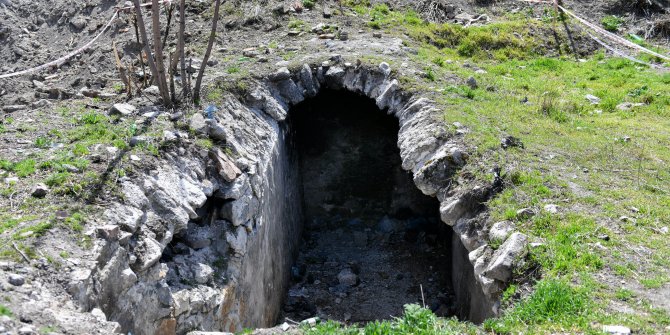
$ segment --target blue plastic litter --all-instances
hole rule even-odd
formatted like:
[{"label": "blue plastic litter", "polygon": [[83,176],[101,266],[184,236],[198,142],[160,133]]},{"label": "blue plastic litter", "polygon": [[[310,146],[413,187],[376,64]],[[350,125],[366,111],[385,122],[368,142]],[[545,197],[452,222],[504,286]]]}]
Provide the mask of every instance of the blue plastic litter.
[{"label": "blue plastic litter", "polygon": [[213,105],[209,105],[204,111],[205,117],[208,119],[213,119],[214,117],[214,113],[218,111],[218,109],[217,107]]}]

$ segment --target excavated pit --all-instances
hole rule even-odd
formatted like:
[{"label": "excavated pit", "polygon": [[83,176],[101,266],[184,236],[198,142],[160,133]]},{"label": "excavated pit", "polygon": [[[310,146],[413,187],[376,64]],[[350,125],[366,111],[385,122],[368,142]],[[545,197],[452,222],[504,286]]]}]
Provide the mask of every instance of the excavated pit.
[{"label": "excavated pit", "polygon": [[401,316],[404,304],[425,304],[440,316],[451,316],[458,312],[451,284],[451,268],[450,247],[452,230],[440,221],[438,200],[424,195],[414,186],[411,173],[403,170],[397,143],[399,126],[397,119],[379,110],[373,100],[349,92],[324,90],[318,96],[293,107],[289,117],[291,150],[297,152],[304,219],[303,231],[299,254],[291,270],[291,284],[283,308],[283,318],[299,320],[314,316],[344,322],[366,322]]},{"label": "excavated pit", "polygon": [[208,120],[198,113],[191,118],[191,128],[218,141],[212,149],[179,147],[163,156],[164,164],[135,178],[122,181],[120,187],[125,199],[110,206],[102,215],[106,223],[96,243],[97,261],[93,269],[73,272],[70,293],[87,309],[100,308],[110,320],[118,322],[122,331],[137,334],[186,334],[193,330],[238,332],[247,329],[271,327],[286,319],[298,320],[314,316],[350,323],[386,319],[402,314],[404,304],[423,303],[437,314],[478,322],[496,314],[497,298],[507,280],[507,255],[497,254],[484,244],[486,231],[478,216],[492,188],[460,178],[457,172],[466,164],[467,155],[458,135],[449,134],[443,126],[442,113],[429,100],[404,93],[384,62],[377,68],[312,67],[307,64],[293,72],[283,68],[256,85],[243,96],[228,93]]}]

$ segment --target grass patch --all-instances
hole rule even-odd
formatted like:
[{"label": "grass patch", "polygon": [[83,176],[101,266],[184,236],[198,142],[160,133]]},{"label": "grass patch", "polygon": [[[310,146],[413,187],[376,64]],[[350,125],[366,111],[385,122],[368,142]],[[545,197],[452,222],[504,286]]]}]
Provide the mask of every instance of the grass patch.
[{"label": "grass patch", "polygon": [[13,315],[10,309],[4,305],[0,304],[0,315],[5,316],[12,317]]},{"label": "grass patch", "polygon": [[371,322],[363,326],[345,326],[337,322],[331,320],[319,323],[313,327],[303,326],[302,329],[305,335],[356,335],[360,334],[373,335],[403,335],[407,334],[424,335],[443,334],[447,335],[452,334],[477,334],[477,328],[473,325],[468,323],[460,322],[456,319],[437,318],[429,309],[423,308],[414,304],[410,305],[406,305],[403,316],[389,321],[377,321]]},{"label": "grass patch", "polygon": [[603,28],[611,32],[615,32],[618,31],[619,27],[624,23],[623,19],[617,16],[611,15],[609,15],[604,17],[601,21]]},{"label": "grass patch", "polygon": [[305,26],[305,22],[301,20],[290,20],[288,24],[288,28],[291,29],[301,29]]},{"label": "grass patch", "polygon": [[[53,228],[53,223],[49,222],[44,222],[29,226],[21,229],[13,235],[13,238],[17,240],[23,239],[27,237],[35,238],[43,236],[47,232]],[[33,233],[29,235],[25,234],[31,232]]]},{"label": "grass patch", "polygon": [[36,169],[36,161],[33,159],[26,159],[16,162],[18,163],[10,163],[7,161],[0,163],[3,169],[10,171],[15,173],[18,177],[23,178],[27,177],[35,173]]},{"label": "grass patch", "polygon": [[582,329],[587,326],[590,321],[587,317],[589,309],[589,301],[587,295],[582,291],[561,280],[553,279],[546,279],[538,282],[532,295],[518,303],[512,311],[499,319],[492,319],[485,321],[484,326],[486,330],[507,334],[516,332],[532,326],[543,325],[559,325],[565,329]]}]

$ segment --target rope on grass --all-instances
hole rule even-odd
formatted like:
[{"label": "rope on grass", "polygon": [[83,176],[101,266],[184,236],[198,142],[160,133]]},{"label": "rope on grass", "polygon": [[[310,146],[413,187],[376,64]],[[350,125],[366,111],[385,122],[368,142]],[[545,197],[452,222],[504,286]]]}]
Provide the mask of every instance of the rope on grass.
[{"label": "rope on grass", "polygon": [[[113,22],[122,11],[128,11],[134,8],[132,7],[119,7],[121,8],[116,8],[114,13],[102,30],[91,40],[83,46],[53,61],[34,67],[24,70],[0,75],[0,79],[4,79],[28,74],[52,67],[53,66],[58,66],[70,59],[83,52],[93,45],[107,30],[111,26]],[[163,5],[171,3],[171,0],[162,0]],[[141,7],[151,6],[151,3],[146,3],[141,5]]]},{"label": "rope on grass", "polygon": [[605,43],[595,36],[589,32],[586,33],[592,38],[592,39],[605,48],[613,53],[618,55],[624,58],[629,60],[629,61],[644,65],[654,68],[662,68],[658,66],[657,65],[648,63],[637,59],[618,50],[612,47]]},{"label": "rope on grass", "polygon": [[559,5],[557,6],[565,13],[573,17],[586,26],[594,30],[598,33],[617,43],[621,44],[630,48],[636,49],[643,52],[665,60],[670,62],[670,57],[667,56],[648,49],[625,39],[591,23]]}]

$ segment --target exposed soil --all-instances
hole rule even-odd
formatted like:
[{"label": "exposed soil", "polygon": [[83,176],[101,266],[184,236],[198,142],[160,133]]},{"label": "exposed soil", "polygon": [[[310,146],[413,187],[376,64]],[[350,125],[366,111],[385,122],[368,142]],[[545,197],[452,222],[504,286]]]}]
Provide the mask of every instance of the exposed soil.
[{"label": "exposed soil", "polygon": [[365,322],[401,316],[405,304],[424,304],[432,309],[438,316],[452,316],[456,311],[450,287],[448,241],[438,219],[417,217],[401,220],[386,217],[378,219],[342,218],[326,222],[311,223],[306,229],[300,254],[293,269],[293,285],[288,293],[287,301],[284,308],[286,319],[302,320],[312,316],[344,322]]}]

